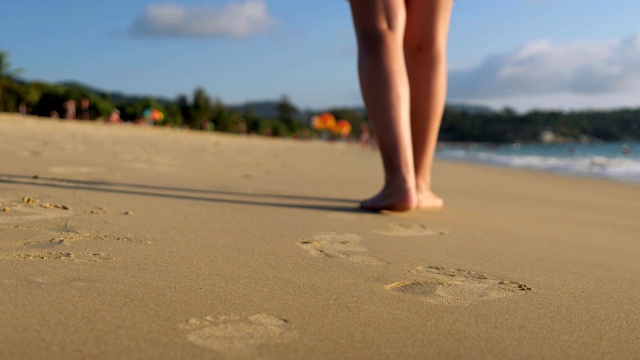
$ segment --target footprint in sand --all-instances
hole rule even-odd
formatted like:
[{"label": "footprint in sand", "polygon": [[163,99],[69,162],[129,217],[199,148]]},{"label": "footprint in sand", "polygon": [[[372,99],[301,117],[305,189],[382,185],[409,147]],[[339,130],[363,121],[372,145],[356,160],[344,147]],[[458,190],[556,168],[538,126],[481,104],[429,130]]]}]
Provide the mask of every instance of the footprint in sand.
[{"label": "footprint in sand", "polygon": [[387,230],[374,232],[385,235],[394,236],[424,236],[443,235],[447,235],[448,232],[431,228],[426,225],[420,224],[408,224],[397,223],[389,225]]},{"label": "footprint in sand", "polygon": [[345,233],[341,234],[331,233],[327,233],[314,236],[311,238],[300,241],[296,244],[309,252],[312,256],[323,256],[329,258],[338,258],[347,259],[354,262],[372,265],[385,265],[388,263],[366,256],[346,254],[352,252],[363,252],[369,250],[360,244],[362,238],[355,234]]},{"label": "footprint in sand", "polygon": [[245,318],[233,315],[215,316],[207,316],[203,318],[193,318],[177,326],[181,329],[187,331],[187,340],[194,344],[220,353],[231,358],[245,357],[255,358],[261,348],[290,342],[296,338],[296,333],[289,328],[289,324],[287,320],[266,314],[255,314]]},{"label": "footprint in sand", "polygon": [[100,262],[114,259],[107,254],[98,252],[71,252],[72,248],[67,247],[62,245],[68,245],[79,239],[72,239],[68,237],[68,233],[64,233],[39,229],[39,228],[16,225],[0,225],[0,259],[11,260],[59,260],[75,262]]},{"label": "footprint in sand", "polygon": [[73,214],[72,210],[69,206],[61,204],[47,203],[41,204],[39,200],[29,197],[25,197],[20,200],[0,199],[0,224],[15,224],[62,217],[67,217]]},{"label": "footprint in sand", "polygon": [[19,260],[65,260],[75,262],[99,262],[113,260],[109,255],[101,253],[74,253],[58,251],[51,251],[41,250],[39,251],[18,252],[6,253],[0,252],[0,259]]},{"label": "footprint in sand", "polygon": [[420,297],[429,302],[446,305],[469,305],[480,301],[501,298],[525,293],[533,289],[525,285],[514,281],[501,280],[476,272],[459,269],[449,269],[433,266],[424,267],[420,266],[410,271],[416,275],[416,279],[400,281],[385,286],[385,289]]},{"label": "footprint in sand", "polygon": [[23,277],[17,276],[10,279],[0,279],[0,284],[7,285],[35,285],[43,287],[59,287],[60,285],[76,287],[93,286],[99,283],[97,280],[86,278],[79,274],[40,274],[37,276],[31,276]]},{"label": "footprint in sand", "polygon": [[[55,234],[47,240],[48,243],[55,244],[61,244],[68,245],[75,242],[79,241],[92,240],[104,241],[127,242],[143,243],[143,241],[133,239],[129,237],[125,236],[117,236],[104,234],[97,232],[70,231],[68,232],[61,232]],[[25,245],[32,242],[25,242]]]},{"label": "footprint in sand", "polygon": [[96,251],[86,252],[86,248],[82,247],[80,252],[72,252],[75,248],[74,244],[79,241],[93,242],[98,241],[102,242],[106,241],[136,243],[143,243],[130,237],[109,235],[96,232],[66,231],[53,231],[20,225],[0,225],[0,259],[21,260],[67,260],[75,262],[82,262],[114,260],[110,255]]}]

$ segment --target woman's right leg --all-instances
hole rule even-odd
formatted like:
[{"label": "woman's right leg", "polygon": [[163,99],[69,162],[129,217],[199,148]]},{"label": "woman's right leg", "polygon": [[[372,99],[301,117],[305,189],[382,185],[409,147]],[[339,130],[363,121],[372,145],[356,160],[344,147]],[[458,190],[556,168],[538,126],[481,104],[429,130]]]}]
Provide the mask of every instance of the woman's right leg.
[{"label": "woman's right leg", "polygon": [[362,208],[375,211],[386,210],[403,211],[415,208],[417,203],[415,179],[411,140],[409,100],[409,85],[404,56],[403,43],[406,20],[405,0],[350,0],[358,44],[358,66],[363,99],[377,139],[383,162],[385,177],[384,187],[377,195],[361,203]]}]

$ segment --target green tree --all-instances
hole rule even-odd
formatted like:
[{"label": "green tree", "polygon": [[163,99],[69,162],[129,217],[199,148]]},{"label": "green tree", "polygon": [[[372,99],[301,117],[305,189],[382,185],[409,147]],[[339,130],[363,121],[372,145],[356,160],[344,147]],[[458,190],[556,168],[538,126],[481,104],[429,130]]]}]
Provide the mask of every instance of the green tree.
[{"label": "green tree", "polygon": [[23,69],[13,69],[8,59],[10,53],[0,50],[0,111],[16,111],[16,104],[18,100],[19,87],[15,81],[15,77],[23,71]]},{"label": "green tree", "polygon": [[173,127],[180,127],[184,123],[184,119],[179,105],[176,103],[171,103],[166,106],[165,118],[163,122]]},{"label": "green tree", "polygon": [[238,125],[242,119],[241,114],[237,112],[228,110],[224,105],[221,100],[218,99],[212,109],[212,113],[211,120],[215,126],[215,130],[225,132],[236,132],[238,128]]},{"label": "green tree", "polygon": [[204,123],[210,120],[213,113],[213,109],[210,98],[206,92],[203,88],[198,88],[194,91],[192,103],[189,108],[189,117],[185,119],[185,123],[192,128],[197,129],[201,129],[203,124]]},{"label": "green tree", "polygon": [[244,108],[243,113],[242,111],[241,118],[245,121],[247,128],[247,133],[254,134],[263,135],[267,126],[266,121],[257,115],[253,107],[249,106],[249,107]]},{"label": "green tree", "polygon": [[28,85],[42,93],[37,102],[32,107],[32,114],[39,116],[50,116],[55,111],[60,115],[64,114],[63,104],[66,100],[63,87],[55,85],[51,85],[46,83],[32,83]]},{"label": "green tree", "polygon": [[87,97],[90,101],[90,108],[91,118],[99,118],[103,119],[107,118],[114,111],[115,107],[109,100],[103,97],[99,97],[94,95]]},{"label": "green tree", "polygon": [[[301,128],[300,122],[296,119],[296,115],[298,111],[297,107],[292,103],[286,95],[282,95],[277,107],[278,115],[277,119],[280,121],[289,132],[295,132]],[[274,134],[275,136],[275,129]]]},{"label": "green tree", "polygon": [[181,94],[176,98],[175,102],[176,106],[178,109],[180,113],[182,120],[182,124],[188,125],[191,121],[191,117],[190,106],[189,101],[187,95],[183,94]]},{"label": "green tree", "polygon": [[24,84],[20,84],[17,86],[18,98],[18,102],[26,102],[27,106],[32,107],[38,103],[42,95],[41,91],[36,87],[30,84],[26,83]]}]

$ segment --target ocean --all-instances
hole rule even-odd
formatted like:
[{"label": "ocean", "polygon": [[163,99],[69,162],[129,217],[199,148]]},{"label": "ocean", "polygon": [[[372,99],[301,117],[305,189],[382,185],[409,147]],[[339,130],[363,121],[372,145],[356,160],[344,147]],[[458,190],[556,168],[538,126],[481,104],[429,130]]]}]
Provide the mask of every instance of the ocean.
[{"label": "ocean", "polygon": [[612,142],[602,143],[523,144],[496,145],[478,144],[457,144],[446,143],[440,144],[436,153],[436,158],[443,159],[487,164],[507,167],[533,169],[577,176],[601,178],[618,181],[640,184],[640,142]]}]

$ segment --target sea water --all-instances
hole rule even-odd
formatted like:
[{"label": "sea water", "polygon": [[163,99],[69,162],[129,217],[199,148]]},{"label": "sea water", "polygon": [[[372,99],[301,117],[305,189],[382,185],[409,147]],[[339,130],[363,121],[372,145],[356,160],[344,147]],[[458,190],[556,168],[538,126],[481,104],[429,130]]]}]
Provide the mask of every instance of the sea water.
[{"label": "sea water", "polygon": [[595,177],[640,184],[640,142],[611,142],[607,143],[593,143],[531,144],[490,145],[482,144],[440,144],[435,157],[442,159],[466,161],[510,167],[531,169],[589,177]]}]

